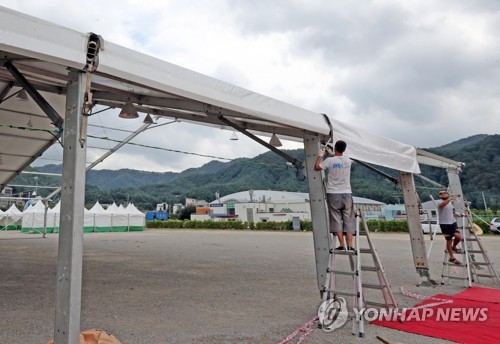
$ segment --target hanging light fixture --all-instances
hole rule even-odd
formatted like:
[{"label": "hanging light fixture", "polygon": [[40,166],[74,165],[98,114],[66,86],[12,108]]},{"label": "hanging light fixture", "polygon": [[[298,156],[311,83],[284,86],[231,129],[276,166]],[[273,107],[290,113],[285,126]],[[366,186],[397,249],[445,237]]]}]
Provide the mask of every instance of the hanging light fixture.
[{"label": "hanging light fixture", "polygon": [[29,100],[27,92],[23,89],[22,89],[17,93],[16,98],[16,100],[21,101],[27,101]]},{"label": "hanging light fixture", "polygon": [[231,134],[230,140],[234,141],[239,140],[238,136],[237,136],[235,131],[233,131],[232,136]]},{"label": "hanging light fixture", "polygon": [[27,127],[32,128],[33,126],[32,120],[31,118],[31,114],[29,118],[29,119],[26,125]]},{"label": "hanging light fixture", "polygon": [[127,101],[124,105],[119,115],[120,118],[130,119],[134,119],[139,117],[139,116],[136,109],[133,104],[130,98],[129,97]]},{"label": "hanging light fixture", "polygon": [[145,124],[154,124],[154,122],[152,118],[149,113],[148,113],[145,118],[143,122]]},{"label": "hanging light fixture", "polygon": [[281,141],[280,140],[277,136],[277,135],[273,133],[269,142],[270,145],[276,147],[281,147],[282,145]]}]

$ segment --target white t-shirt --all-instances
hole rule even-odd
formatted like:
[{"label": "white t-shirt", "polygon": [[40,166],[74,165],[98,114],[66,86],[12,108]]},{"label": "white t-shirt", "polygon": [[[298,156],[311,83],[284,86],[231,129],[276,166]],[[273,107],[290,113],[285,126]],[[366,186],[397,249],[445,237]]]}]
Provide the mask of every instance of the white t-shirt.
[{"label": "white t-shirt", "polygon": [[[456,222],[453,213],[453,206],[451,200],[446,206],[442,207],[438,207],[438,212],[439,224],[452,224]],[[441,201],[437,201],[438,205],[444,202],[445,201],[439,200]]]},{"label": "white t-shirt", "polygon": [[342,193],[351,193],[350,178],[350,172],[352,163],[349,157],[345,155],[339,156],[330,157],[324,160],[320,163],[320,167],[324,170],[328,170],[327,193],[341,194]]}]

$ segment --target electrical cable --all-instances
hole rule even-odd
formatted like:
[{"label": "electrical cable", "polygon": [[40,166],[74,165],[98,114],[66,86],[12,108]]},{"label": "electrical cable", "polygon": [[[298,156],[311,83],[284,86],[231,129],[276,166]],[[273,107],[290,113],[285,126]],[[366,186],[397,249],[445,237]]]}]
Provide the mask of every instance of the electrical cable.
[{"label": "electrical cable", "polygon": [[[91,138],[110,141],[118,143],[125,143],[126,145],[130,145],[159,150],[182,154],[199,156],[222,160],[231,161],[236,161],[238,158],[228,158],[202,154],[177,150],[161,147],[149,145],[130,142],[126,142],[105,137],[101,137],[90,135],[87,136]],[[278,167],[282,169],[283,165],[274,164],[262,163],[251,162],[246,160],[242,160],[241,163],[246,163],[265,166],[276,168]],[[296,176],[299,181],[305,181],[305,175],[300,176],[301,170],[297,168]]]},{"label": "electrical cable", "polygon": [[185,154],[198,156],[212,158],[222,160],[226,160],[230,161],[234,159],[231,158],[217,157],[218,156],[207,155],[196,153],[170,149],[161,147],[148,145],[144,144],[130,142],[126,142],[109,138],[107,137],[101,137],[90,135],[87,136],[89,137],[102,140],[104,140],[119,143],[126,143],[124,144],[147,148],[160,150],[172,152]]},{"label": "electrical cable", "polygon": [[45,132],[53,136],[62,147],[63,147],[63,145],[59,138],[56,134],[61,134],[61,130],[57,129],[53,130],[45,129],[33,128],[29,127],[19,126],[10,125],[0,124],[0,127],[9,128],[13,129],[30,131],[41,132]]}]

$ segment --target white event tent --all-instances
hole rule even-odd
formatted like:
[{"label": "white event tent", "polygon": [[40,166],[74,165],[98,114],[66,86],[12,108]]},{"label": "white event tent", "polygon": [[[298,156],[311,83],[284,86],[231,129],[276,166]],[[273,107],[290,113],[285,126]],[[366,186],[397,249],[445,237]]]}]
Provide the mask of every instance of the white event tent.
[{"label": "white event tent", "polygon": [[17,208],[15,204],[12,204],[10,208],[0,214],[0,229],[3,230],[15,230],[19,229],[19,223],[22,217],[22,212]]},{"label": "white event tent", "polygon": [[[137,231],[143,231],[145,227],[145,215],[136,208],[133,204],[129,204],[125,209],[121,204],[119,208],[115,203],[106,210],[97,202],[92,208],[84,211],[84,232],[114,232]],[[42,233],[44,228],[45,207],[43,202],[39,201],[27,208],[22,214],[22,222],[21,231],[25,233]],[[47,210],[46,233],[59,233],[59,227],[61,203],[59,202],[54,207]]]}]

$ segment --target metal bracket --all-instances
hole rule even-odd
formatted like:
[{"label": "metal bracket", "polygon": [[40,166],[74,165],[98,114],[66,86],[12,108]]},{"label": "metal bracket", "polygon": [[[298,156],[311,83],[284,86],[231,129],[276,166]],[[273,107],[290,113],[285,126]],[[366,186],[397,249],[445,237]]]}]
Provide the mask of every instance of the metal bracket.
[{"label": "metal bracket", "polygon": [[94,105],[93,102],[93,96],[91,91],[92,73],[97,70],[99,62],[99,51],[101,47],[102,42],[102,38],[100,36],[90,32],[87,47],[86,60],[87,64],[84,69],[86,72],[86,86],[83,105],[82,106],[82,116],[80,130],[80,144],[82,148],[87,140],[87,131],[88,117]]},{"label": "metal bracket", "polygon": [[92,72],[96,70],[98,66],[99,62],[99,51],[103,45],[103,40],[101,36],[94,33],[89,33],[89,37],[87,47],[86,60],[87,64],[85,68],[87,71]]}]

